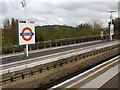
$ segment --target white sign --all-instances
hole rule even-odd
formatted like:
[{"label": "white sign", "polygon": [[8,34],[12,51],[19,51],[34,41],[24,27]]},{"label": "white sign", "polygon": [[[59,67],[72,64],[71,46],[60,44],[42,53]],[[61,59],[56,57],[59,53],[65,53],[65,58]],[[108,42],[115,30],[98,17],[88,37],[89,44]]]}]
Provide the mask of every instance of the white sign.
[{"label": "white sign", "polygon": [[19,45],[33,44],[35,43],[35,31],[34,22],[30,21],[32,22],[24,21],[19,21],[18,25],[19,29],[18,27],[19,33]]},{"label": "white sign", "polygon": [[114,25],[112,25],[114,24],[110,25],[110,35],[114,35]]}]

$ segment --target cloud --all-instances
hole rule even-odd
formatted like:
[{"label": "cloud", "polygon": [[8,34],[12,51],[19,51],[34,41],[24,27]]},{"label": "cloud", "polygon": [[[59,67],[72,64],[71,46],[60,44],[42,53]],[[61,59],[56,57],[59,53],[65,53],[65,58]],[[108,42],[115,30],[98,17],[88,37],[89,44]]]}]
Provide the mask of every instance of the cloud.
[{"label": "cloud", "polygon": [[[113,0],[78,0],[41,0],[43,1],[37,0],[27,0],[27,19],[29,20],[33,20],[35,21],[37,25],[59,24],[61,25],[65,24],[67,25],[76,26],[81,23],[84,22],[92,22],[92,19],[98,19],[102,22],[104,26],[107,26],[107,22],[108,24],[110,14],[109,14],[105,11],[110,10],[117,10],[118,8],[118,0],[114,0],[114,3]],[[0,4],[2,3],[2,10],[0,13],[2,13],[1,17],[5,18],[9,18],[9,19],[13,18],[21,20],[24,20],[25,17],[24,12],[24,8],[22,8],[21,4],[21,0],[4,0],[3,2],[0,2]],[[116,17],[118,13],[116,13],[115,12],[114,17]],[[2,23],[1,20],[0,23]]]}]

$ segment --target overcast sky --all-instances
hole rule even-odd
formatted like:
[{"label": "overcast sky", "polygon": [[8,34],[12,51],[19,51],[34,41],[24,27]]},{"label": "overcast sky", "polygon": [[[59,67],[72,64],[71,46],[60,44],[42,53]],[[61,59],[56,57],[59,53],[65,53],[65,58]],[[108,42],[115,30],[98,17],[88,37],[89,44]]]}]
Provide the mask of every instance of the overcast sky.
[{"label": "overcast sky", "polygon": [[[30,20],[35,21],[36,23],[36,25],[41,25],[39,26],[46,25],[52,25],[57,24],[62,25],[64,24],[72,26],[76,26],[82,23],[91,23],[95,20],[98,21],[103,24],[104,27],[106,27],[108,26],[107,22],[111,20],[109,18],[110,14],[105,11],[110,10],[117,10],[118,12],[118,1],[120,0],[40,0],[26,0],[27,2],[27,19]],[[18,19],[20,20],[24,20],[25,16],[24,12],[24,8],[22,7],[21,2],[23,0],[4,0],[2,1],[0,0],[0,27],[4,26],[2,24],[5,18],[11,19],[12,18]],[[118,13],[115,13],[113,14],[114,18],[118,16]]]}]

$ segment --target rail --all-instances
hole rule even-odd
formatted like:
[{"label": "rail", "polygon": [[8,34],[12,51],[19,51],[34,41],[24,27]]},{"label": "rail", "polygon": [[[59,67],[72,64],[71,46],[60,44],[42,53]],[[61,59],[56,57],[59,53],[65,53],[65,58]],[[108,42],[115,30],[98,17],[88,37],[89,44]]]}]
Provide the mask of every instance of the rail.
[{"label": "rail", "polygon": [[112,50],[120,47],[120,45],[115,45],[113,46],[106,47],[102,48],[96,49],[93,51],[86,52],[84,53],[69,57],[67,58],[68,59],[64,58],[58,62],[54,63],[55,64],[51,64],[47,65],[49,64],[42,66],[37,66],[33,68],[28,68],[25,70],[24,70],[17,72],[10,72],[7,74],[3,75],[2,80],[1,82],[4,83],[9,82],[13,82],[19,79],[23,79],[30,76],[35,74],[36,73],[41,73],[47,70],[50,70],[55,68],[60,67],[66,64],[80,60],[86,58],[96,55],[106,52],[108,52]]}]

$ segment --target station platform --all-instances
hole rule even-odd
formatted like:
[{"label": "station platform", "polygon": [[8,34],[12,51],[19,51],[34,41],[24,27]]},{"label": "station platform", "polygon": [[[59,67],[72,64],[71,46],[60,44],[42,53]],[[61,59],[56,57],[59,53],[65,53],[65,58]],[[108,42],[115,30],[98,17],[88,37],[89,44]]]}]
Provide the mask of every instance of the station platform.
[{"label": "station platform", "polygon": [[103,88],[107,88],[105,90],[108,88],[108,90],[112,88],[112,90],[118,90],[120,86],[119,80],[120,72],[119,68],[120,64],[120,58],[119,58],[115,60],[109,62],[109,61],[95,67],[87,71],[76,76],[61,83],[57,85],[52,87],[52,88],[49,89],[52,90],[56,88],[70,89],[73,88],[71,89],[87,90],[103,90]]},{"label": "station platform", "polygon": [[[119,80],[118,77],[119,76],[119,70],[118,70],[118,67],[120,64],[117,64],[116,66],[113,67],[101,75],[93,79],[93,80],[91,80],[91,81],[84,85],[81,88],[118,88],[118,85],[119,84],[118,81],[117,81],[117,83],[111,87],[111,84],[112,84],[116,82],[116,80],[110,80],[114,78],[117,78],[117,80]],[[107,85],[107,83],[109,83],[109,85]],[[105,85],[106,84],[106,85]]]}]

